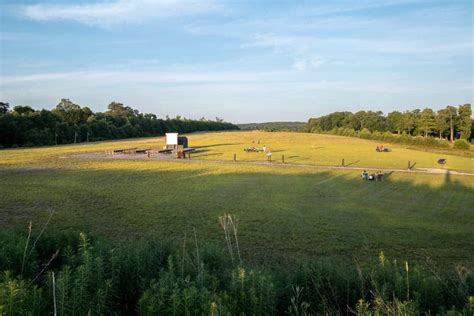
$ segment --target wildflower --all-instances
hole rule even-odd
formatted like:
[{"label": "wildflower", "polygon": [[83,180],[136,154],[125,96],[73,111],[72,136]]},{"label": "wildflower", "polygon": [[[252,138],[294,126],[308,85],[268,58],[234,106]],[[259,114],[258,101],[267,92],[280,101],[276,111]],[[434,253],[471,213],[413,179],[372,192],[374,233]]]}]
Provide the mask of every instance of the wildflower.
[{"label": "wildflower", "polygon": [[241,281],[242,282],[243,282],[246,276],[246,272],[245,269],[241,268],[239,268],[238,272],[238,276]]},{"label": "wildflower", "polygon": [[384,253],[382,250],[379,255],[379,260],[382,266],[384,266],[384,264],[386,260],[385,255],[384,257]]},{"label": "wildflower", "polygon": [[217,315],[217,303],[213,302],[211,304],[211,316],[213,316]]}]

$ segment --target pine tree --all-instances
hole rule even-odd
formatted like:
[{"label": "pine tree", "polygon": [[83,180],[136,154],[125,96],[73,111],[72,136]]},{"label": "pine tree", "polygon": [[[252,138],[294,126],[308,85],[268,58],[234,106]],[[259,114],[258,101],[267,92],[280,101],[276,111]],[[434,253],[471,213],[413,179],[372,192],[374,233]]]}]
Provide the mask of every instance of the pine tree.
[{"label": "pine tree", "polygon": [[424,133],[424,137],[428,137],[429,134],[434,130],[436,126],[435,117],[435,113],[432,109],[428,108],[425,108],[420,114],[418,119],[417,122],[417,128],[418,130],[423,132]]},{"label": "pine tree", "polygon": [[471,134],[472,121],[471,118],[472,114],[471,105],[469,104],[459,105],[458,113],[459,117],[458,122],[458,129],[461,134],[460,138],[466,139],[466,140],[470,138]]}]

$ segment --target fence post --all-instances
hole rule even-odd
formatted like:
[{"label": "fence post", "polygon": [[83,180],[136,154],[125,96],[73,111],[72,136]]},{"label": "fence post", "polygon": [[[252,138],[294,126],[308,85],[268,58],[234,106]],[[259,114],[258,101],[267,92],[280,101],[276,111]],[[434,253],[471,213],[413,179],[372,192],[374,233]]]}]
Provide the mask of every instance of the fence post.
[{"label": "fence post", "polygon": [[411,161],[408,161],[408,170],[412,169],[410,168],[411,164]]},{"label": "fence post", "polygon": [[345,167],[345,161],[343,157],[342,162],[342,167]]},{"label": "fence post", "polygon": [[282,156],[282,162],[284,165],[285,162],[285,158],[283,154]]},{"label": "fence post", "polygon": [[236,161],[236,153],[234,153],[233,160]]}]

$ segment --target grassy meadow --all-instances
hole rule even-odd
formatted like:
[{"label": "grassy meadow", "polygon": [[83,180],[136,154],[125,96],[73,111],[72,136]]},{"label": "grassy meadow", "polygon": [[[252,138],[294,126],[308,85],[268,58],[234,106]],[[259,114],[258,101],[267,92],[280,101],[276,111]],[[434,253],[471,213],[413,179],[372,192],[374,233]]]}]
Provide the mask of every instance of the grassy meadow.
[{"label": "grassy meadow", "polygon": [[49,208],[56,210],[48,229],[86,231],[94,235],[117,241],[153,236],[179,241],[196,231],[200,241],[226,246],[218,218],[223,213],[235,214],[240,220],[239,239],[245,261],[290,264],[295,260],[307,257],[324,257],[361,261],[372,260],[383,250],[388,257],[404,260],[432,261],[441,266],[450,267],[460,264],[474,268],[474,177],[434,174],[390,173],[384,182],[368,183],[359,181],[359,170],[329,170],[244,164],[224,164],[213,160],[231,160],[235,152],[239,160],[265,160],[263,153],[244,153],[244,148],[259,140],[273,151],[274,158],[283,153],[287,162],[307,164],[338,165],[342,157],[354,166],[406,168],[408,159],[416,163],[416,167],[437,168],[436,160],[441,156],[448,159],[447,169],[474,172],[474,161],[465,156],[440,154],[396,145],[384,144],[393,150],[388,153],[375,153],[376,142],[336,136],[294,133],[226,132],[189,135],[190,145],[202,149],[191,157],[200,162],[178,161],[94,159],[79,158],[72,154],[128,147],[155,148],[163,146],[164,138],[115,141],[41,148],[5,150],[0,151],[0,229],[20,229],[30,220],[38,227],[47,220]]},{"label": "grassy meadow", "polygon": [[[389,148],[393,151],[386,153],[379,153],[375,151],[376,146],[382,144],[376,141],[330,135],[301,133],[249,131],[251,132],[230,132],[198,133],[187,135],[191,147],[199,148],[199,152],[192,154],[192,158],[203,160],[232,160],[235,153],[238,161],[266,161],[265,153],[246,153],[243,149],[252,146],[261,148],[265,145],[271,150],[275,161],[280,161],[283,154],[287,163],[339,166],[344,158],[346,165],[356,167],[391,168],[406,169],[409,161],[417,168],[440,168],[436,161],[440,158],[447,158],[447,169],[474,173],[474,148],[466,152],[452,150],[443,152],[435,149],[410,147],[402,144],[384,144],[385,148]],[[161,148],[165,141],[164,137],[100,142],[27,149],[1,150],[0,167],[33,165],[52,166],[71,165],[71,161],[63,162],[68,154],[103,151],[129,147],[148,148]]]}]

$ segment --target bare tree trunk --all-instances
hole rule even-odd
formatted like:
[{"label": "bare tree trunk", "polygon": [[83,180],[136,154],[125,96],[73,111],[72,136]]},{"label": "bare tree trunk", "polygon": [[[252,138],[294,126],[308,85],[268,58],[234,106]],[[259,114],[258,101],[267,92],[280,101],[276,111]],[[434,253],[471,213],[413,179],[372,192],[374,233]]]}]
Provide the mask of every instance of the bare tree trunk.
[{"label": "bare tree trunk", "polygon": [[452,114],[451,113],[450,128],[450,140],[452,144],[454,141],[454,135],[453,120]]}]

